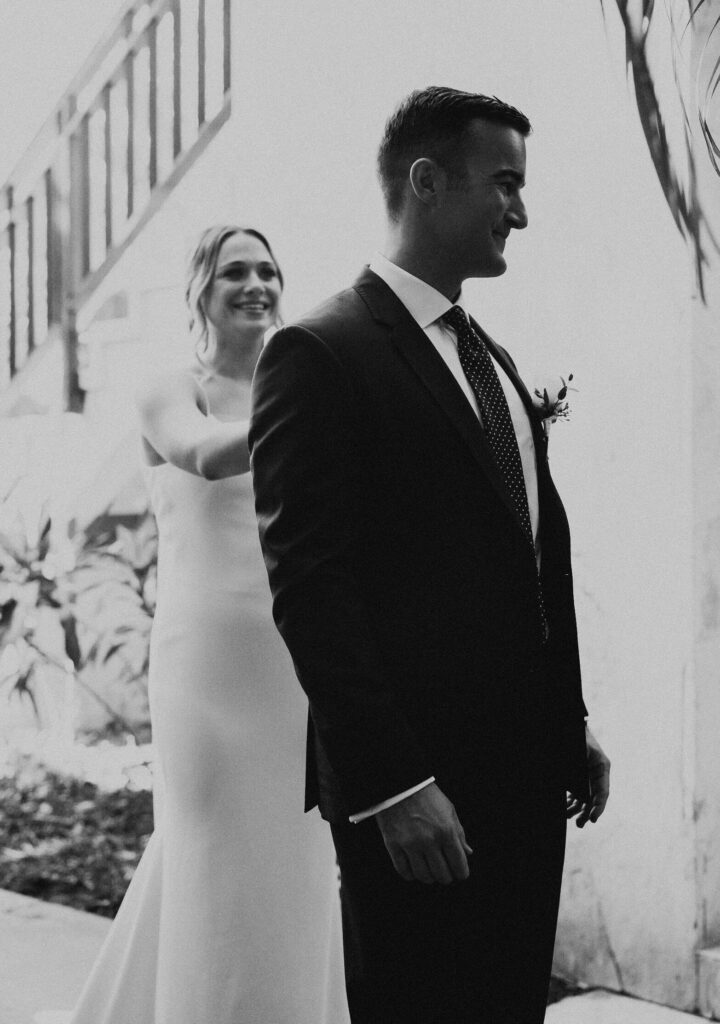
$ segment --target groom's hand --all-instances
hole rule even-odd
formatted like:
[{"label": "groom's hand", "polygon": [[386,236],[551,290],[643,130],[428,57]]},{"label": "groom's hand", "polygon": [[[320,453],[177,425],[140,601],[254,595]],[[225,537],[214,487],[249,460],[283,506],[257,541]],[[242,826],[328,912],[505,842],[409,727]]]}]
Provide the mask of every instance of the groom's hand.
[{"label": "groom's hand", "polygon": [[598,742],[586,726],[586,744],[590,794],[590,801],[582,801],[569,792],[567,798],[567,819],[575,817],[577,827],[582,828],[588,821],[595,823],[605,810],[609,795],[610,761]]},{"label": "groom's hand", "polygon": [[416,880],[426,884],[439,883],[444,885],[467,879],[469,875],[468,855],[473,852],[466,840],[464,831],[452,804],[434,782],[396,804],[377,813],[375,817],[394,866],[402,878],[408,881]]}]

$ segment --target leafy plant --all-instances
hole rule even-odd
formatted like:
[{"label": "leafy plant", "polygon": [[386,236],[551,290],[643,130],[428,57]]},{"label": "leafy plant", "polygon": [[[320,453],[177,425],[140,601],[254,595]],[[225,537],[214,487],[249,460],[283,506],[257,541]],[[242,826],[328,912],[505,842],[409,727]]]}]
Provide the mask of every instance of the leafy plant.
[{"label": "leafy plant", "polygon": [[147,790],[135,790],[128,786],[108,793],[89,782],[53,772],[28,758],[20,758],[11,775],[0,778],[0,800],[4,809],[0,821],[0,869],[5,889],[113,918],[117,910],[153,828],[152,794]]},{"label": "leafy plant", "polygon": [[[720,101],[720,55],[713,57],[713,48],[720,38],[720,14],[707,20],[710,10],[706,0],[665,0],[661,13],[655,0],[615,0],[625,32],[626,61],[633,80],[636,102],[643,130],[657,176],[677,227],[691,248],[701,299],[705,300],[704,273],[708,263],[705,238],[717,253],[720,249],[708,216],[700,201],[693,126],[696,120],[715,172],[720,173],[720,147],[711,127],[710,109]],[[664,15],[668,20],[671,32],[671,63],[682,120],[682,139],[685,168],[681,168],[673,152],[648,53],[648,41],[655,22]],[[692,101],[696,108],[692,118],[680,67],[686,68],[696,61],[696,95]],[[700,56],[687,61],[684,56],[688,41],[699,44],[692,50]],[[599,0],[604,11],[604,0]]]},{"label": "leafy plant", "polygon": [[79,662],[75,664],[76,669],[85,664],[109,666],[127,682],[145,684],[147,676],[150,632],[155,604],[157,541],[154,519],[148,512],[134,531],[122,525],[117,527],[113,536],[106,535],[100,543],[86,538],[82,545],[74,568],[67,578],[73,612],[64,627],[66,634],[66,650],[75,649]]},{"label": "leafy plant", "polygon": [[[7,673],[0,683],[10,684],[10,692],[29,700],[38,716],[34,684],[44,665],[52,665],[73,675],[78,684],[102,705],[114,726],[135,736],[135,730],[125,717],[104,698],[93,681],[99,673],[107,672],[123,683],[146,686],[149,640],[154,604],[157,543],[154,520],[148,511],[134,531],[121,525],[100,533],[85,531],[71,540],[64,536],[54,539],[51,519],[43,508],[35,531],[26,530],[20,520],[15,522],[14,529],[0,533],[0,582],[6,595],[0,599],[0,656],[11,647],[13,656],[2,658]],[[48,644],[47,618],[53,619],[60,644]]]}]

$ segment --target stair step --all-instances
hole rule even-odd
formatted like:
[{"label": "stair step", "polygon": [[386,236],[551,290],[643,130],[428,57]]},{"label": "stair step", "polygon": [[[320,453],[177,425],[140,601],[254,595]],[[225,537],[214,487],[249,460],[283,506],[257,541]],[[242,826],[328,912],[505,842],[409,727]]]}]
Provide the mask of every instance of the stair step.
[{"label": "stair step", "polygon": [[37,1012],[70,1009],[74,1004],[110,925],[110,920],[56,904],[41,901],[0,889],[0,958],[2,981],[0,988],[0,1024],[30,1024]]},{"label": "stair step", "polygon": [[546,1024],[700,1024],[701,1018],[664,1006],[600,990],[596,990],[579,996],[569,997],[549,1007],[546,1014]]}]

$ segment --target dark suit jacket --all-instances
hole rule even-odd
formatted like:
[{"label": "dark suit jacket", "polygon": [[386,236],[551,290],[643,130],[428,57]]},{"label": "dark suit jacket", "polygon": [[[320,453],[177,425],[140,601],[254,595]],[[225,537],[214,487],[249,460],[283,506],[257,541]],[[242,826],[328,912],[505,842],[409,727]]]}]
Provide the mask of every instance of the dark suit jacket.
[{"label": "dark suit jacket", "polygon": [[353,286],[276,334],[262,353],[254,378],[250,446],[260,536],[274,600],[274,616],[310,702],[306,803],[333,821],[367,808],[433,775],[451,800],[470,794],[482,802],[532,790],[536,776],[559,778],[577,793],[585,790],[584,726],[567,520],[548,468],[545,437],[529,396],[506,352],[485,339],[517,388],[532,420],[537,454],[543,586],[551,639],[543,648],[538,627],[535,561],[474,411],[432,344],[388,286],[367,269]]}]

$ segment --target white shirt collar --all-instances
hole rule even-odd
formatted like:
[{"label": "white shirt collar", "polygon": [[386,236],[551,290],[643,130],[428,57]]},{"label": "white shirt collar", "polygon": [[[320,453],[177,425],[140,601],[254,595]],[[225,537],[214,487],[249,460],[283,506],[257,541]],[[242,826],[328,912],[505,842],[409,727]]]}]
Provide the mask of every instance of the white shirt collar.
[{"label": "white shirt collar", "polygon": [[465,309],[462,292],[454,304],[433,287],[393,263],[378,251],[373,257],[368,268],[382,279],[392,290],[421,328],[425,330],[451,309],[455,304]]}]

